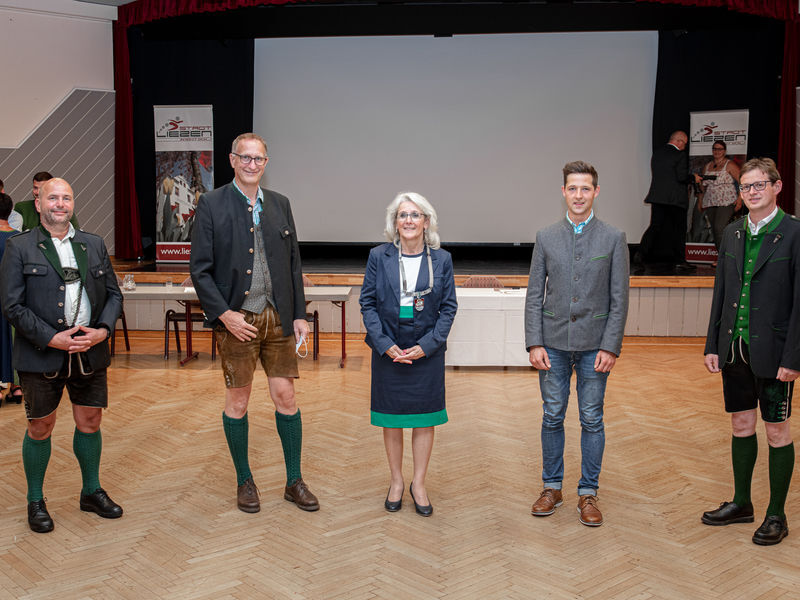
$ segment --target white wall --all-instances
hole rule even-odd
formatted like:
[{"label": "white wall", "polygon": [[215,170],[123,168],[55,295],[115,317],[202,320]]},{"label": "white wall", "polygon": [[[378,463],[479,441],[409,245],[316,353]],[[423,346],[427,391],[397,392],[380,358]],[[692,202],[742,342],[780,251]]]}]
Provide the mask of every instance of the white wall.
[{"label": "white wall", "polygon": [[0,148],[16,148],[74,88],[113,90],[113,66],[112,21],[116,18],[117,8],[67,0],[0,0],[0,75],[3,92],[0,96]]}]

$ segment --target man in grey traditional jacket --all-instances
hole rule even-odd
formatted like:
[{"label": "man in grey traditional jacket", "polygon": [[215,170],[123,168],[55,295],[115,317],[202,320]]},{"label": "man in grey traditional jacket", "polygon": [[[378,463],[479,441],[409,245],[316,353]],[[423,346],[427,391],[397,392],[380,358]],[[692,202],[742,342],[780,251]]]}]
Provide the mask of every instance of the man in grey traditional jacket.
[{"label": "man in grey traditional jacket", "polygon": [[563,169],[564,183],[561,189],[566,202],[566,219],[537,232],[527,291],[525,315],[526,347],[530,354],[530,362],[539,372],[543,409],[541,432],[544,490],[531,509],[534,516],[550,516],[562,502],[564,420],[568,402],[572,372],[576,372],[578,401],[581,426],[582,475],[578,485],[580,522],[588,526],[600,526],[604,520],[597,504],[597,490],[605,442],[603,408],[607,377],[620,353],[628,305],[629,277],[629,257],[625,234],[595,217],[591,206],[599,193],[597,173],[593,166],[582,161],[566,163]]}]

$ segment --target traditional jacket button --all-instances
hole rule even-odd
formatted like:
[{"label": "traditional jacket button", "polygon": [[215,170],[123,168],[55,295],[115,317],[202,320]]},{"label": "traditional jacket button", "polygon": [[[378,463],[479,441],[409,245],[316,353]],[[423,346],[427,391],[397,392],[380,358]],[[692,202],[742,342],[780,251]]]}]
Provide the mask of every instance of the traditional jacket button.
[{"label": "traditional jacket button", "polygon": [[60,324],[61,324],[65,321],[62,319],[58,319],[57,323],[58,322]]},{"label": "traditional jacket button", "polygon": [[64,303],[63,302],[59,302],[58,305],[59,307],[63,307],[64,305]]},{"label": "traditional jacket button", "polygon": [[66,290],[65,289],[65,286],[61,285],[60,287],[59,285],[59,290],[62,291]]},{"label": "traditional jacket button", "polygon": [[250,248],[249,250],[249,254],[250,252],[251,254],[254,253],[254,249],[252,248]]},{"label": "traditional jacket button", "polygon": [[250,275],[251,273],[252,275],[252,270],[250,269],[249,268],[246,272],[246,274]]},{"label": "traditional jacket button", "polygon": [[37,273],[37,269],[35,268],[33,268],[32,271],[33,273]]},{"label": "traditional jacket button", "polygon": [[284,231],[284,235],[289,235],[289,231],[288,229]]},{"label": "traditional jacket button", "polygon": [[250,290],[244,292],[245,295],[249,295],[249,291]]}]

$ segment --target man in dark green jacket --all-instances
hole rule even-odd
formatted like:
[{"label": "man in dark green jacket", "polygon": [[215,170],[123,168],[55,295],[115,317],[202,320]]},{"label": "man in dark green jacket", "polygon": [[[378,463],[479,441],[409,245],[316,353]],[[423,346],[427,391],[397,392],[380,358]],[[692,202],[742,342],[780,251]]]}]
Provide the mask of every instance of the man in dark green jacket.
[{"label": "man in dark green jacket", "polygon": [[732,433],[731,446],[735,492],[732,502],[723,502],[718,509],[705,512],[700,519],[707,525],[723,525],[754,522],[754,512],[751,500],[751,481],[758,448],[756,436],[757,407],[761,413],[769,446],[769,474],[770,500],[763,523],[753,535],[753,542],[760,545],[776,545],[789,533],[784,508],[794,465],[794,448],[790,430],[791,401],[794,381],[800,373],[800,222],[777,207],[777,197],[783,185],[772,159],[753,159],[742,165],[740,181],[741,195],[750,212],[748,216],[726,226],[721,243],[705,351],[705,366],[712,373],[722,372],[725,411],[731,413]]}]

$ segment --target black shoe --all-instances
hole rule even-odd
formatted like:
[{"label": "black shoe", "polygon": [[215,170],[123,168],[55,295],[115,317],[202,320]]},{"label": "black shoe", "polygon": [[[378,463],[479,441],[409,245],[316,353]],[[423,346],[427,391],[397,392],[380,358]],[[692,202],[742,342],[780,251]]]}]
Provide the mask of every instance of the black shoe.
[{"label": "black shoe", "polygon": [[413,482],[409,489],[412,499],[414,503],[416,512],[421,516],[428,517],[432,515],[433,509],[431,504],[424,506],[420,505],[417,503],[413,494]]},{"label": "black shoe", "polygon": [[28,522],[31,530],[38,533],[46,533],[54,530],[54,523],[46,508],[45,499],[28,503]]},{"label": "black shoe", "polygon": [[754,522],[754,515],[752,503],[748,503],[742,506],[740,506],[732,502],[723,502],[718,509],[711,511],[704,512],[700,520],[705,524],[715,526],[721,526],[736,523],[750,523]]},{"label": "black shoe", "polygon": [[80,508],[82,511],[93,512],[104,518],[112,519],[121,517],[123,513],[123,509],[119,505],[112,501],[106,492],[102,488],[98,488],[94,493],[86,495],[81,494],[80,499]]},{"label": "black shoe", "polygon": [[774,545],[780,543],[782,539],[788,535],[788,527],[785,516],[781,517],[776,515],[767,515],[762,524],[755,532],[752,539],[753,543],[760,545]]},{"label": "black shoe", "polygon": [[396,501],[391,501],[388,499],[389,493],[387,491],[387,496],[385,502],[385,509],[389,512],[395,512],[399,511],[402,507],[402,494],[400,499]]}]

